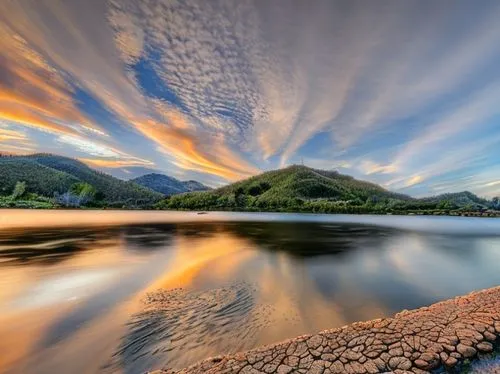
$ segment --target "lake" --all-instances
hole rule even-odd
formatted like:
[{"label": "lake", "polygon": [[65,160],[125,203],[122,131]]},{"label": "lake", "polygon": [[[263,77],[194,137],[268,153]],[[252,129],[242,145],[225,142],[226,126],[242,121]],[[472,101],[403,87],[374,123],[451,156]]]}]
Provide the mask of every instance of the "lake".
[{"label": "lake", "polygon": [[166,366],[180,368],[212,355],[234,352],[357,321],[389,316],[403,309],[412,309],[475,290],[500,285],[500,219],[453,217],[230,213],[148,212],[138,211],[45,211],[0,210],[0,373],[138,373]]}]

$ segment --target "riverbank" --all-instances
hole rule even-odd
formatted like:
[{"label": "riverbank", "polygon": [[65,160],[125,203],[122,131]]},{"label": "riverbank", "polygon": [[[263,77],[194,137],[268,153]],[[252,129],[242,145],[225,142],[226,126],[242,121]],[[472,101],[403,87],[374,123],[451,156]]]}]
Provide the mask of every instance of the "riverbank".
[{"label": "riverbank", "polygon": [[[355,323],[344,327],[321,332],[315,335],[305,335],[280,343],[237,354],[210,358],[192,366],[178,371],[166,369],[153,372],[154,374],[241,373],[277,373],[281,374],[294,372],[303,373],[382,373],[386,372],[423,374],[431,372],[460,369],[464,363],[475,359],[479,356],[493,352],[498,346],[500,335],[500,286],[434,304],[430,306],[410,311],[402,311],[393,317]],[[496,372],[494,367],[490,373]]]}]

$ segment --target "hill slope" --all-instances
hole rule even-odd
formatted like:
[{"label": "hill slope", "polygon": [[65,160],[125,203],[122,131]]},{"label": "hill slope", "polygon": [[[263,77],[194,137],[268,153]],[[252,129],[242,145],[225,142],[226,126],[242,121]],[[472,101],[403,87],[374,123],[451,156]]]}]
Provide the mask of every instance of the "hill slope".
[{"label": "hill slope", "polygon": [[11,193],[15,185],[19,181],[26,181],[28,192],[32,192],[47,196],[52,196],[55,192],[62,193],[68,191],[71,185],[80,181],[79,179],[69,174],[39,164],[33,160],[16,157],[0,157],[0,194],[7,195]]},{"label": "hill slope", "polygon": [[466,207],[470,207],[476,209],[486,209],[492,207],[492,202],[485,199],[479,197],[471,192],[467,191],[455,193],[447,193],[431,197],[420,199],[423,201],[437,203],[443,205],[448,205],[451,207],[455,207],[459,208]]},{"label": "hill slope", "polygon": [[65,157],[46,154],[35,154],[27,156],[14,156],[0,157],[0,191],[4,194],[8,194],[13,188],[17,181],[25,181],[27,185],[27,191],[50,197],[56,192],[61,193],[67,192],[71,185],[78,182],[86,182],[93,186],[100,195],[104,202],[116,204],[133,205],[150,204],[161,199],[163,195],[132,182],[126,182],[90,168],[80,161]]},{"label": "hill slope", "polygon": [[405,203],[418,202],[408,196],[391,192],[375,184],[358,180],[336,172],[319,170],[295,165],[284,169],[272,171],[211,191],[190,193],[171,197],[168,201],[163,203],[164,207],[175,209],[228,209],[310,211],[358,211],[355,207],[372,206],[382,202],[396,204],[400,202]]},{"label": "hill slope", "polygon": [[175,178],[166,175],[155,173],[151,173],[131,180],[133,182],[166,195],[171,195],[194,191],[202,191],[209,190],[209,188],[198,182],[193,180],[187,181],[181,181]]}]

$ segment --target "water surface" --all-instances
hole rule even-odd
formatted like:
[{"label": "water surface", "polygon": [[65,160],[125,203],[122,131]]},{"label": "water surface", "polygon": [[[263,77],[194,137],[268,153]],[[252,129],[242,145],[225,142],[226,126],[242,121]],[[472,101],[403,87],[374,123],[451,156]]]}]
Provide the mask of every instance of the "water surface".
[{"label": "water surface", "polygon": [[182,367],[208,356],[251,348],[303,334],[340,326],[355,321],[389,316],[402,309],[411,309],[475,290],[500,284],[500,220],[479,218],[217,213],[204,214],[168,212],[60,211],[29,211],[11,210],[0,213],[0,372],[58,373],[63,372],[94,373],[139,373],[164,366]]}]

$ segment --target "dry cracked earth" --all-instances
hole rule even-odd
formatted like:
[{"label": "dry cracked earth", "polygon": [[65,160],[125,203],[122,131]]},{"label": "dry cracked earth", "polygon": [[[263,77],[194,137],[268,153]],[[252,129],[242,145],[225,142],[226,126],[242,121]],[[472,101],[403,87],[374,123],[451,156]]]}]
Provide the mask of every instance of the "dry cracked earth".
[{"label": "dry cracked earth", "polygon": [[237,373],[241,374],[260,373],[348,373],[411,373],[420,374],[432,372],[436,369],[452,369],[460,365],[463,361],[494,350],[500,336],[500,286],[449,300],[411,311],[403,311],[390,318],[355,323],[344,327],[321,332],[315,335],[306,335],[280,343],[232,355],[214,357],[178,371],[166,369],[152,372],[156,374],[191,373]]}]

